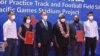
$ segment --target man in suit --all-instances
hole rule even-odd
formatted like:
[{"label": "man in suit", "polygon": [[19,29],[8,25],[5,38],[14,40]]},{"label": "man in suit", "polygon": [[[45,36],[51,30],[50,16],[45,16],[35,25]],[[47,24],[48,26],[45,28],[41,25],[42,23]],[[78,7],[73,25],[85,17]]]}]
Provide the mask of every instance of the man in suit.
[{"label": "man in suit", "polygon": [[74,17],[74,21],[71,25],[70,23],[70,41],[72,53],[72,56],[82,56],[82,43],[84,42],[78,42],[77,39],[76,31],[79,30],[83,30],[83,26],[82,25],[79,21],[79,17],[80,16],[76,15]]},{"label": "man in suit", "polygon": [[49,46],[53,46],[53,41],[51,40],[53,40],[52,27],[51,23],[48,21],[46,20],[48,19],[47,12],[46,11],[42,11],[40,14],[41,14],[42,20],[39,21],[36,25],[36,35],[38,47],[38,52],[39,54],[37,55],[42,56],[48,56],[48,52]]}]

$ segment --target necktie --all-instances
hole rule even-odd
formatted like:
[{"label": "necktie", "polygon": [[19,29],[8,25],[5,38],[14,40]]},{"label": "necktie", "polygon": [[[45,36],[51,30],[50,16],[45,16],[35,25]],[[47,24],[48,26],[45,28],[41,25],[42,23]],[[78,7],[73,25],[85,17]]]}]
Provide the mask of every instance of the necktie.
[{"label": "necktie", "polygon": [[45,28],[48,29],[48,25],[46,21],[45,22]]}]

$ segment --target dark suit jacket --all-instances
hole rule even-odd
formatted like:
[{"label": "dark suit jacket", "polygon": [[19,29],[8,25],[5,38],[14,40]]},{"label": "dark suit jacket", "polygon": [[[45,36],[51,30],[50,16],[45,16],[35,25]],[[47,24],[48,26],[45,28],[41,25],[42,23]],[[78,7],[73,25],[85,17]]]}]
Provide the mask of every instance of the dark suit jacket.
[{"label": "dark suit jacket", "polygon": [[43,20],[39,21],[36,25],[36,34],[37,42],[40,42],[45,45],[50,44],[50,43],[53,39],[52,27],[51,23],[47,21],[48,27],[48,29],[46,29],[42,21]]},{"label": "dark suit jacket", "polygon": [[[77,44],[76,37],[75,39],[76,33],[76,25],[77,24],[74,23],[70,24],[70,43],[73,45]],[[80,30],[83,30],[83,28],[82,24],[79,23],[80,27]]]}]

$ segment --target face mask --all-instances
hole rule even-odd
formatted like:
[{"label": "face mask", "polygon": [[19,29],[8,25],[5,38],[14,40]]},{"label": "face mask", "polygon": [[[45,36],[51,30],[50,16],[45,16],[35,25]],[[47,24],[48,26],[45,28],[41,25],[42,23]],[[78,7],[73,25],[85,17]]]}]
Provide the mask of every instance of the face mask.
[{"label": "face mask", "polygon": [[77,19],[73,21],[76,23],[79,23],[79,19]]},{"label": "face mask", "polygon": [[64,17],[62,20],[61,18],[61,22],[65,22],[65,21]]},{"label": "face mask", "polygon": [[43,16],[43,19],[46,20],[47,20],[48,16]]},{"label": "face mask", "polygon": [[89,20],[93,20],[94,17],[93,16],[89,16],[88,18]]},{"label": "face mask", "polygon": [[11,19],[15,20],[13,19],[15,19],[15,15],[14,15],[10,17],[12,18]]},{"label": "face mask", "polygon": [[26,22],[27,23],[29,24],[31,21],[32,20],[27,19]]}]

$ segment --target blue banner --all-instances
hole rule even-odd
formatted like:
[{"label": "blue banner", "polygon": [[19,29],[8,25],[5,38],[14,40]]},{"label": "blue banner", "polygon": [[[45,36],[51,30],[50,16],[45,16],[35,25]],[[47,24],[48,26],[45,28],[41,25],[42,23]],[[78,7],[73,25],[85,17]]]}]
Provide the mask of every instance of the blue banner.
[{"label": "blue banner", "polygon": [[[93,11],[94,13],[95,20],[98,22],[99,30],[99,34],[100,32],[100,21],[99,23],[100,19],[100,11],[99,13],[100,9],[100,0],[0,0],[0,28],[1,26],[0,31],[0,41],[3,41],[3,31],[2,27],[4,22],[8,19],[7,13],[9,10],[13,10],[15,12],[17,25],[19,28],[19,25],[23,23],[23,17],[26,15],[34,15],[38,21],[39,20],[41,19],[41,18],[39,13],[43,10],[46,10],[48,13],[49,18],[48,20],[54,24],[58,18],[58,14],[63,12],[65,14],[66,18],[66,20],[70,23],[74,22],[73,21],[73,16],[75,15],[79,15],[80,17],[81,23],[83,23],[86,19],[87,21],[87,14],[89,11]],[[99,53],[100,47],[99,49],[100,45],[100,43],[99,41],[96,52],[97,53],[99,54],[100,52]]]}]

